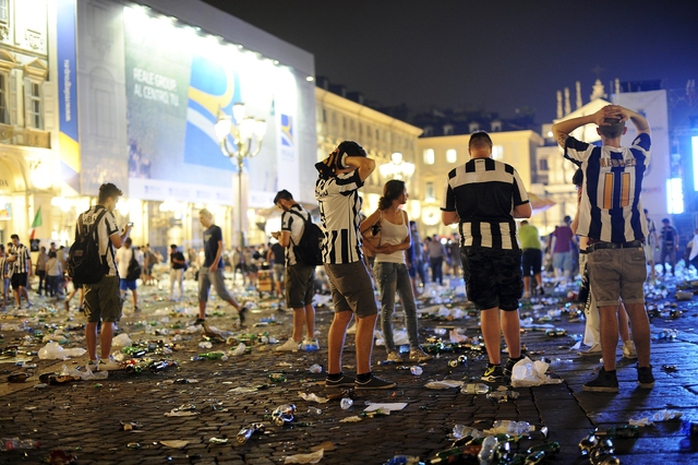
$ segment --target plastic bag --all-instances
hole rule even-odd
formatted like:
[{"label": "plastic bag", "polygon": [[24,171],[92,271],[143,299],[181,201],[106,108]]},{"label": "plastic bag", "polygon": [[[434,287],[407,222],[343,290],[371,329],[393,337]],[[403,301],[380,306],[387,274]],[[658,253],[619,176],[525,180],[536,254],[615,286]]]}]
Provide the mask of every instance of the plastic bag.
[{"label": "plastic bag", "polygon": [[112,340],[112,346],[115,347],[126,347],[131,346],[132,342],[128,334],[124,333],[122,333],[117,336],[115,336]]},{"label": "plastic bag", "polygon": [[80,348],[65,349],[59,345],[56,341],[48,343],[38,351],[39,358],[45,360],[61,359],[64,360],[73,357],[78,357],[85,354],[87,350]]},{"label": "plastic bag", "polygon": [[545,373],[550,365],[540,360],[533,362],[530,358],[526,357],[514,365],[511,378],[511,383],[513,387],[526,387],[537,386],[545,384],[558,384],[563,381],[560,379],[553,379]]}]

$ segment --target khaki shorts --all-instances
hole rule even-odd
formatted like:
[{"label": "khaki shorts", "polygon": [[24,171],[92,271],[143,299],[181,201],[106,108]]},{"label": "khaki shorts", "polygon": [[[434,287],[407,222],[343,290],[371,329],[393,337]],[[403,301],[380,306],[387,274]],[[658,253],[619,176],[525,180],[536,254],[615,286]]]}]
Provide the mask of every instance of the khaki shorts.
[{"label": "khaki shorts", "polygon": [[345,264],[325,264],[324,267],[329,279],[335,310],[335,312],[352,311],[359,318],[370,316],[378,313],[374,292],[373,283],[363,260],[351,263]]},{"label": "khaki shorts", "polygon": [[122,301],[119,288],[120,284],[120,280],[118,276],[104,276],[100,281],[94,284],[84,284],[85,317],[89,323],[96,323],[100,321],[109,322],[114,322],[120,320],[122,313]]},{"label": "khaki shorts", "polygon": [[312,305],[314,291],[315,267],[298,264],[286,267],[285,278],[285,294],[287,306],[293,309],[299,309],[303,308],[307,305]]},{"label": "khaki shorts", "polygon": [[643,247],[635,247],[633,248],[603,249],[594,250],[589,252],[587,266],[589,271],[590,287],[598,307],[616,306],[619,296],[625,304],[644,304],[644,290],[643,286],[647,276],[646,259]]}]

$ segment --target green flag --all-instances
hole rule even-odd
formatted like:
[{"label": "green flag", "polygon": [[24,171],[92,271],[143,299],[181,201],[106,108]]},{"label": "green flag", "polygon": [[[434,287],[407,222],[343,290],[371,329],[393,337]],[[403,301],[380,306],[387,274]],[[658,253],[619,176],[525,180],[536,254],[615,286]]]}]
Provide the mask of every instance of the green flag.
[{"label": "green flag", "polygon": [[41,206],[40,206],[36,214],[32,224],[31,226],[32,228],[36,228],[42,226],[42,219]]}]

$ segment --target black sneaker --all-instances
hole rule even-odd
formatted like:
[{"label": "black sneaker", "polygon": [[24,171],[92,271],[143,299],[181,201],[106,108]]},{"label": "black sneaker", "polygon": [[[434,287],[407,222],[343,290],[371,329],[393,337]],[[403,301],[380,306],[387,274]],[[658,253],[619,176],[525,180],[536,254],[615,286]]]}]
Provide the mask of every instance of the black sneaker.
[{"label": "black sneaker", "polygon": [[639,387],[643,389],[650,389],[654,387],[655,380],[652,373],[652,367],[651,366],[647,367],[637,367],[638,375],[638,379]]},{"label": "black sneaker", "polygon": [[376,377],[371,374],[371,378],[364,382],[360,382],[357,378],[355,381],[355,386],[357,390],[362,390],[385,389],[390,389],[395,387],[397,383],[390,382]]},{"label": "black sneaker", "polygon": [[193,324],[194,325],[196,326],[204,324],[206,320],[204,319],[206,318],[197,318]]},{"label": "black sneaker", "polygon": [[601,368],[596,379],[588,382],[583,385],[583,390],[590,392],[602,392],[617,393],[619,390],[617,378],[615,370],[611,372],[608,372]]},{"label": "black sneaker", "polygon": [[510,357],[505,364],[504,368],[503,369],[503,375],[505,379],[506,382],[510,382],[512,373],[513,372],[513,368],[516,363],[525,358],[525,357],[522,353],[519,357],[514,359]]},{"label": "black sneaker", "polygon": [[504,383],[505,381],[503,369],[500,365],[488,365],[484,373],[481,378],[481,380],[490,383]]},{"label": "black sneaker", "polygon": [[240,321],[241,326],[245,325],[247,311],[248,311],[247,307],[243,306],[240,306],[242,307],[238,310],[238,314]]},{"label": "black sneaker", "polygon": [[331,380],[328,378],[326,378],[325,383],[325,388],[330,388],[355,387],[355,378],[348,376],[342,374],[341,378],[337,380]]}]

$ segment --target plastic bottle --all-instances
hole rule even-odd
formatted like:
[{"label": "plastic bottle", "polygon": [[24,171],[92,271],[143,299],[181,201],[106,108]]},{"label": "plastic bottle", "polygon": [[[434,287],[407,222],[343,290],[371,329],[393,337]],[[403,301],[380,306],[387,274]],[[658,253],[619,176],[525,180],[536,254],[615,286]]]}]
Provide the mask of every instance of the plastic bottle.
[{"label": "plastic bottle", "polygon": [[38,449],[40,445],[39,441],[34,440],[30,439],[22,439],[16,437],[12,438],[2,438],[0,441],[0,451],[11,451],[21,449],[27,450],[34,449]]},{"label": "plastic bottle", "polygon": [[322,372],[322,366],[321,366],[318,364],[314,364],[309,367],[308,371],[315,374],[318,374]]},{"label": "plastic bottle", "polygon": [[639,437],[639,430],[638,426],[627,424],[629,425],[625,425],[615,426],[610,428],[606,430],[595,430],[594,433],[595,435],[600,437],[621,438],[635,438]]},{"label": "plastic bottle", "polygon": [[351,398],[345,397],[346,398],[342,398],[340,402],[340,405],[343,410],[347,410],[353,405],[353,401]]},{"label": "plastic bottle", "polygon": [[26,381],[31,375],[28,373],[17,373],[9,375],[7,379],[9,383],[22,383]]},{"label": "plastic bottle", "polygon": [[494,450],[498,443],[497,437],[492,436],[487,436],[482,443],[482,447],[478,456],[479,461],[480,459],[480,465],[488,465],[492,463],[493,458],[494,454]]},{"label": "plastic bottle", "polygon": [[272,418],[274,423],[278,426],[283,426],[285,423],[293,421],[296,410],[296,406],[293,404],[285,404],[276,408],[272,413]]},{"label": "plastic bottle", "polygon": [[491,392],[486,395],[487,399],[495,400],[499,402],[506,402],[510,399],[515,399],[519,397],[519,392],[513,391],[501,391],[497,391]]},{"label": "plastic bottle", "polygon": [[468,394],[487,394],[490,389],[486,384],[480,383],[471,383],[464,385],[461,389],[461,393]]},{"label": "plastic bottle", "polygon": [[416,376],[420,376],[423,372],[423,371],[422,367],[418,366],[411,366],[410,369],[411,373]]},{"label": "plastic bottle", "polygon": [[198,357],[200,357],[203,359],[214,360],[218,360],[222,358],[225,355],[224,352],[216,351],[214,352],[207,352],[199,354]]},{"label": "plastic bottle", "polygon": [[463,451],[458,447],[438,452],[434,457],[430,458],[427,462],[428,465],[438,465],[442,464],[455,463],[463,456]]},{"label": "plastic bottle", "polygon": [[263,423],[254,423],[242,428],[238,433],[236,439],[238,444],[242,445],[256,432],[263,432],[265,427]]}]

